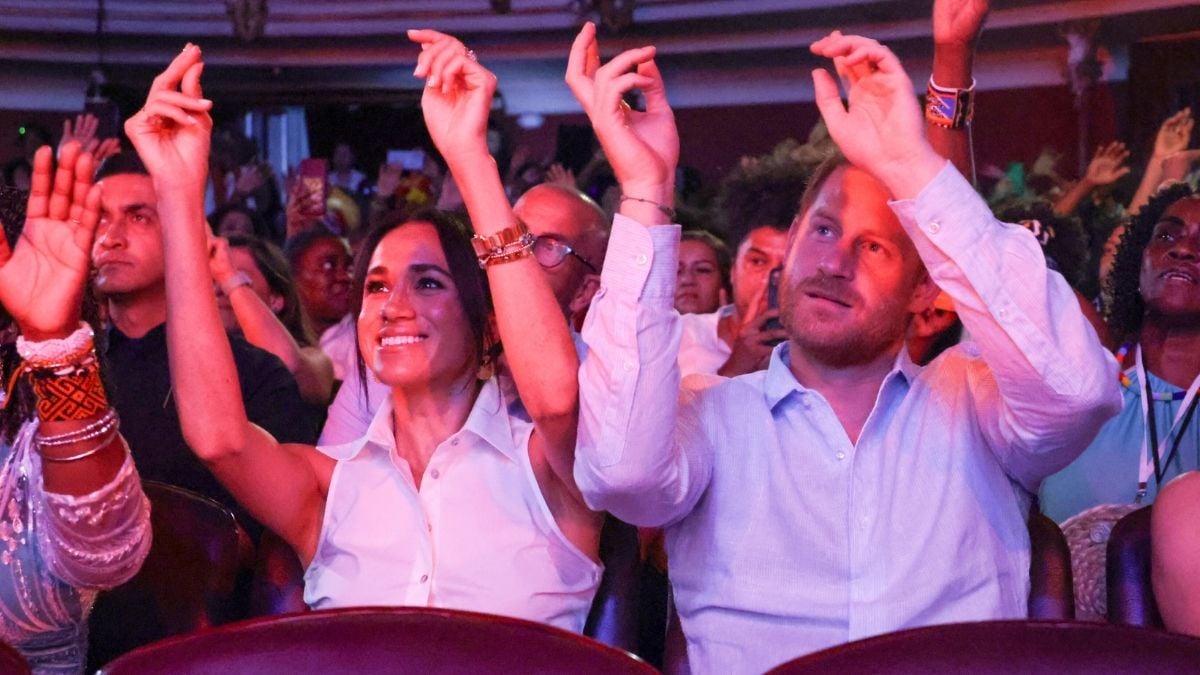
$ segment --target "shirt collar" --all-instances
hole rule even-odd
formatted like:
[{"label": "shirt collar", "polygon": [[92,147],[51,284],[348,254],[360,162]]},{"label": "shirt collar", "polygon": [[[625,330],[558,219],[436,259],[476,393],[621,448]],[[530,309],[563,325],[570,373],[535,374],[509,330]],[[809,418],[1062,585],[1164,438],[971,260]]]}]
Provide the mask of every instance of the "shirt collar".
[{"label": "shirt collar", "polygon": [[[497,377],[493,377],[484,383],[462,429],[451,436],[453,438],[466,433],[472,434],[516,462],[518,458],[514,444],[508,409],[497,382]],[[393,403],[390,396],[386,396],[376,412],[364,435],[357,440],[324,448],[322,452],[336,459],[350,460],[357,456],[369,445],[391,453],[394,447],[395,440],[393,426]]]},{"label": "shirt collar", "polygon": [[[764,384],[764,397],[769,408],[773,409],[794,392],[808,392],[795,378],[790,369],[790,343],[785,341],[776,347],[771,354],[766,372]],[[891,380],[902,377],[905,384],[910,384],[923,368],[912,361],[906,348],[901,348],[892,369],[884,379],[881,389],[888,386]]]}]

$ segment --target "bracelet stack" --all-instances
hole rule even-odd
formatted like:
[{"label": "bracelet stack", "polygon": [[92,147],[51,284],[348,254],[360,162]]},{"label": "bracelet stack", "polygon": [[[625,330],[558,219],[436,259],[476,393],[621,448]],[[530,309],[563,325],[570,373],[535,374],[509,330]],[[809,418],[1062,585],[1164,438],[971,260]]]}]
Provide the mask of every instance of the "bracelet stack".
[{"label": "bracelet stack", "polygon": [[514,225],[487,236],[476,235],[472,237],[472,244],[479,262],[480,267],[485,269],[494,265],[509,262],[532,255],[532,250],[537,237],[531,233],[525,223],[518,219]]},{"label": "bracelet stack", "polygon": [[970,125],[973,118],[975,84],[974,80],[969,88],[963,89],[942,87],[936,84],[931,77],[928,84],[925,111],[926,120],[932,124],[949,129],[961,129]]},{"label": "bracelet stack", "polygon": [[[38,433],[35,440],[39,452],[45,461],[68,462],[91,456],[107,446],[117,434],[119,419],[109,404],[100,376],[99,362],[95,352],[91,328],[84,323],[66,339],[31,342],[19,336],[16,349],[24,361],[19,372],[27,374],[36,397],[35,410],[41,423],[92,420],[86,426],[58,435],[48,436]],[[93,446],[75,455],[63,456],[46,455],[44,450],[90,442],[97,441]]]}]

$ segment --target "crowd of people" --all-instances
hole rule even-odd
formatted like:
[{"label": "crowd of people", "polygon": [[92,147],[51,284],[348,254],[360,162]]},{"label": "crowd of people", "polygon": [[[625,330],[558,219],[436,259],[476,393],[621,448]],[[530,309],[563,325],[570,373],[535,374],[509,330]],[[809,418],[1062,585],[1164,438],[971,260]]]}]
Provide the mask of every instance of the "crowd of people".
[{"label": "crowd of people", "polygon": [[[976,186],[970,146],[974,48],[989,8],[986,0],[935,0],[933,72],[923,109],[901,61],[880,42],[834,31],[810,48],[834,67],[811,74],[822,122],[804,144],[787,140],[769,155],[745,159],[703,205],[679,168],[680,141],[653,45],[601,60],[595,26],[586,24],[570,47],[564,79],[590,121],[601,151],[583,172],[498,160],[491,115],[497,79],[459,39],[430,30],[411,30],[431,150],[421,170],[384,166],[373,181],[356,167],[351,145],[338,143],[324,190],[296,175],[281,184],[246,139],[215,128],[201,84],[202,50],[190,43],[152,83],[145,106],[125,122],[125,144],[95,137],[95,120],[68,122],[57,155],[44,146],[11,172],[0,198],[0,299],[7,326],[0,352],[7,390],[0,420],[0,634],[40,672],[79,672],[86,655],[86,615],[96,593],[130,579],[152,545],[143,477],[184,487],[224,503],[254,539],[269,528],[292,548],[304,567],[304,600],[312,609],[389,605],[449,607],[518,617],[581,632],[601,579],[600,530],[607,516],[641,527],[646,556],[663,561],[696,672],[755,672],[849,640],[927,624],[1026,617],[1030,578],[1029,514],[1039,511],[1088,538],[1131,510],[1153,503],[1154,585],[1167,627],[1200,635],[1200,596],[1190,579],[1200,557],[1200,419],[1200,201],[1190,109],[1164,120],[1136,193],[1124,204],[1109,188],[1132,169],[1123,143],[1101,145],[1079,182],[1058,181],[1034,200],[1004,181],[986,198]],[[1103,598],[1080,591],[1080,618],[1104,615]]]}]

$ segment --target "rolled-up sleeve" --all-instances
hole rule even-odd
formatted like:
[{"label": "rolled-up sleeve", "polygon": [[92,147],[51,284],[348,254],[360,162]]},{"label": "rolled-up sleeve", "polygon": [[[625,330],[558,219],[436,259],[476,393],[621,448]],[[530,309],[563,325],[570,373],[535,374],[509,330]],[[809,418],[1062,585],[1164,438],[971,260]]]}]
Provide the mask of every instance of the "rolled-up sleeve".
[{"label": "rolled-up sleeve", "polygon": [[696,444],[680,443],[676,431],[681,379],[677,362],[681,332],[679,317],[673,306],[679,239],[678,225],[646,227],[619,215],[615,218],[599,289],[590,308],[582,335],[588,348],[580,370],[581,412],[575,466],[576,482],[591,508],[608,511],[628,522],[644,526],[660,526],[686,515],[703,491],[711,471],[711,458]]},{"label": "rolled-up sleeve", "polygon": [[958,313],[988,368],[972,382],[982,426],[990,447],[1008,474],[1032,491],[1042,479],[1066,465],[1086,447],[1104,422],[1121,409],[1121,399],[1116,377],[1116,365],[1081,311],[1075,293],[1058,273],[1048,269],[1038,242],[1026,228],[999,222],[969,184],[948,164],[915,199],[892,202],[892,207],[914,243],[934,282],[953,299]]},{"label": "rolled-up sleeve", "polygon": [[65,583],[77,588],[108,589],[126,582],[136,574],[149,551],[152,539],[150,523],[150,506],[131,458],[127,451],[125,462],[112,481],[89,495],[77,496],[50,493],[41,488],[33,499],[36,516],[36,538],[40,553],[51,574]]}]

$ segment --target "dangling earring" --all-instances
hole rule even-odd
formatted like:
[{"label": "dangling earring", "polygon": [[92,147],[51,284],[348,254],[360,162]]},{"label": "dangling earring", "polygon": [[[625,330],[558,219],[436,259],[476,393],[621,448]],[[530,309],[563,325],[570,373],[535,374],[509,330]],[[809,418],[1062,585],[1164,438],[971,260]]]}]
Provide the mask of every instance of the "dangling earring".
[{"label": "dangling earring", "polygon": [[483,358],[477,373],[477,379],[483,381],[489,380],[493,377],[495,369],[494,364],[494,360],[490,353],[486,353]]}]

